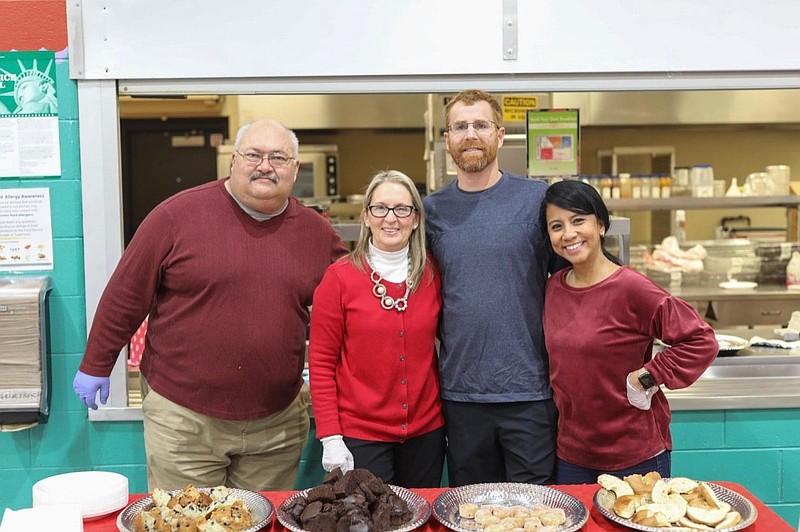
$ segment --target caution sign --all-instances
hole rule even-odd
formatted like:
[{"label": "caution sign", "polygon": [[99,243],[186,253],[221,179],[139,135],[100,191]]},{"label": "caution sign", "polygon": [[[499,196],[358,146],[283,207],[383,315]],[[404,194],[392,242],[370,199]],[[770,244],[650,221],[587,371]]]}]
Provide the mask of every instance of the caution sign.
[{"label": "caution sign", "polygon": [[534,110],[538,109],[539,96],[505,96],[502,98],[503,122],[526,122],[527,110]]}]

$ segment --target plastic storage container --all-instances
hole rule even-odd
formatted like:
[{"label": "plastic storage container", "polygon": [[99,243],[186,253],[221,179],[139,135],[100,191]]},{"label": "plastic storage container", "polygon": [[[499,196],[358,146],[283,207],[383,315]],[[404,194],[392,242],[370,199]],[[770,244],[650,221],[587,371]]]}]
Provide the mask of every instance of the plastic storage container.
[{"label": "plastic storage container", "polygon": [[631,177],[629,173],[620,173],[618,177],[619,181],[620,195],[619,197],[625,199],[632,199],[632,190]]},{"label": "plastic storage container", "polygon": [[633,175],[631,178],[631,197],[634,199],[638,199],[642,198],[642,178],[638,175]]},{"label": "plastic storage container", "polygon": [[650,192],[651,198],[656,199],[661,198],[661,181],[660,176],[656,175],[647,177],[650,184]]},{"label": "plastic storage container", "polygon": [[660,192],[662,198],[667,198],[671,197],[672,187],[672,178],[667,174],[663,174],[659,176],[660,186]]},{"label": "plastic storage container", "polygon": [[639,175],[641,182],[641,198],[651,198],[651,181],[648,175]]},{"label": "plastic storage container", "polygon": [[766,167],[766,172],[771,180],[773,192],[776,195],[790,195],[790,167],[786,165],[770,165]]},{"label": "plastic storage container", "polygon": [[757,275],[760,270],[761,257],[718,257],[709,255],[703,260],[704,270],[707,274],[730,275],[741,281],[740,274]]},{"label": "plastic storage container", "polygon": [[713,197],[714,193],[714,174],[712,166],[707,164],[699,164],[693,166],[690,171],[689,178],[693,197]]},{"label": "plastic storage container", "polygon": [[612,181],[610,176],[606,175],[602,175],[599,180],[600,194],[603,199],[612,199]]}]

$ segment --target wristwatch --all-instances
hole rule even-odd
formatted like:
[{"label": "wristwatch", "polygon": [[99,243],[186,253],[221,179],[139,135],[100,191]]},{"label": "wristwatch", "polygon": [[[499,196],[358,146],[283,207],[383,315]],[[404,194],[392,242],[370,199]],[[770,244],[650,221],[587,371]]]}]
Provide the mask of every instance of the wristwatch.
[{"label": "wristwatch", "polygon": [[646,370],[641,373],[638,377],[639,382],[643,387],[646,390],[653,387],[657,385],[656,381],[649,372]]}]

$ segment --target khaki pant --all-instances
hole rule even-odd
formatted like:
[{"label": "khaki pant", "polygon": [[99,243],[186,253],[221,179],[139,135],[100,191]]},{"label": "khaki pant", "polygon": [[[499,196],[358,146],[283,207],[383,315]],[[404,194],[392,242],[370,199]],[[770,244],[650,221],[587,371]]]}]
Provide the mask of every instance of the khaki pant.
[{"label": "khaki pant", "polygon": [[182,488],[191,483],[198,487],[210,487],[221,485],[254,491],[293,490],[299,466],[300,456],[308,438],[310,423],[307,410],[309,393],[304,389],[286,409],[261,419],[244,421],[223,420],[203,415],[169,401],[143,384],[144,435],[147,461],[148,487],[151,492],[156,487],[167,490]]}]

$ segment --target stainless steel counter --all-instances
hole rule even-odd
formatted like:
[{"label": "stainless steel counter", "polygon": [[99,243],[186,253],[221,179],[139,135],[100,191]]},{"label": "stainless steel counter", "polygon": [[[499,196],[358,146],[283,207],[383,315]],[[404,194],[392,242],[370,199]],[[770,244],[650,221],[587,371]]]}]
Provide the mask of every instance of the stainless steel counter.
[{"label": "stainless steel counter", "polygon": [[677,287],[668,289],[672,294],[685,300],[693,305],[703,317],[717,329],[727,327],[744,325],[749,326],[787,325],[793,311],[800,310],[800,290],[791,290],[779,285],[761,285],[755,288],[745,289],[725,289],[717,287]]},{"label": "stainless steel counter", "polygon": [[[800,408],[800,349],[787,349],[751,346],[740,351],[734,356],[718,357],[697,382],[683,390],[671,390],[663,389],[673,411],[743,409]],[[769,339],[775,338],[772,329],[733,329],[716,331],[721,334],[729,334],[749,339],[754,335]]]}]

